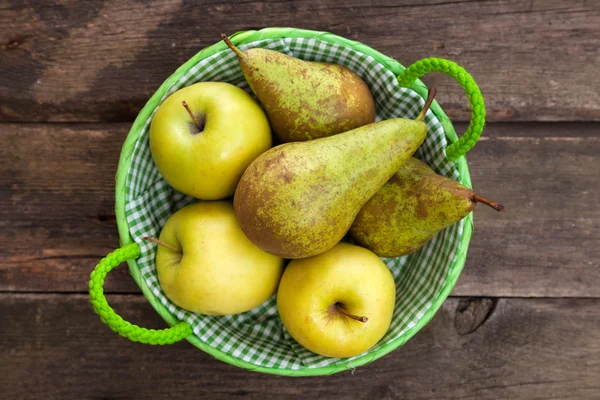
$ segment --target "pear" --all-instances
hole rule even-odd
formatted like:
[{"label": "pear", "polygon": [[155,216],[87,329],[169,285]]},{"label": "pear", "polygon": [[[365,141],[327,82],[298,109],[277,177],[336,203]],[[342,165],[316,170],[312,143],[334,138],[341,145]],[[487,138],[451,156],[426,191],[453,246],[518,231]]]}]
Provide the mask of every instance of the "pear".
[{"label": "pear", "polygon": [[259,156],[245,171],[234,194],[234,209],[243,231],[252,242],[266,252],[288,259],[304,258],[325,252],[337,244],[346,234],[358,212],[369,198],[374,195],[411,156],[422,143],[426,135],[427,128],[422,119],[433,98],[433,89],[425,107],[416,120],[397,118],[370,124],[341,134],[305,142],[286,143],[273,148]]},{"label": "pear", "polygon": [[425,163],[415,158],[410,158],[379,191],[367,201],[358,214],[350,230],[350,236],[358,244],[369,249],[381,257],[397,257],[411,253],[419,249],[441,230],[448,227],[467,216],[475,207],[479,201],[499,211],[505,209],[501,204],[485,199],[466,187],[450,179],[438,175]]},{"label": "pear", "polygon": [[368,87],[360,77],[350,70],[340,65],[328,63],[304,61],[273,50],[258,48],[242,51],[232,44],[226,35],[222,34],[224,41],[237,54],[242,71],[252,90],[264,106],[273,130],[281,143],[310,140],[329,136],[357,128],[375,121],[375,107],[372,95]]}]

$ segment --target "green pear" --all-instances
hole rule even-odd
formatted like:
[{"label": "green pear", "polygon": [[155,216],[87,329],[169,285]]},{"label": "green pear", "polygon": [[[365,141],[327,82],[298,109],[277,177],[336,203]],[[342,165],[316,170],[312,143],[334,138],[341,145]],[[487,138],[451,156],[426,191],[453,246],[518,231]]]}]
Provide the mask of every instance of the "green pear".
[{"label": "green pear", "polygon": [[350,70],[340,65],[328,63],[304,61],[273,50],[254,48],[243,52],[233,45],[226,35],[221,35],[226,43],[238,56],[242,71],[252,90],[264,106],[273,130],[281,143],[312,140],[348,131],[375,121],[375,107],[372,95],[368,87],[360,77]]},{"label": "green pear", "polygon": [[351,238],[357,243],[369,249],[381,257],[397,257],[411,253],[419,249],[441,230],[448,227],[467,216],[475,207],[479,201],[499,211],[505,209],[502,205],[488,200],[478,195],[468,188],[450,179],[438,175],[425,163],[415,158],[410,158],[380,190],[366,202],[356,217],[350,230]]},{"label": "green pear", "polygon": [[369,198],[374,195],[411,156],[425,139],[427,128],[422,118],[434,97],[430,96],[424,109],[416,120],[397,118],[371,124],[337,135],[305,142],[286,143],[273,148],[259,156],[244,172],[234,195],[234,209],[243,231],[253,243],[268,253],[290,259],[304,258],[322,253],[332,248],[344,237],[358,212]]}]

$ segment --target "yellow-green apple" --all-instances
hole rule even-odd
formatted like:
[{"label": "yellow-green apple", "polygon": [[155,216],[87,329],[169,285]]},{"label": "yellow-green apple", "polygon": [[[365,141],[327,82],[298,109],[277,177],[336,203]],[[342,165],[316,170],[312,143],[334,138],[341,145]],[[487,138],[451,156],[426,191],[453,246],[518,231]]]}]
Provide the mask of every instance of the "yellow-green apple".
[{"label": "yellow-green apple", "polygon": [[200,202],[183,207],[170,217],[161,231],[160,239],[147,238],[159,244],[156,257],[156,267],[160,284],[166,296],[174,303],[182,308],[196,313],[214,315],[226,315],[244,312],[258,306],[275,293],[283,270],[283,259],[266,253],[253,244],[243,233],[234,214],[232,204],[226,200],[213,202]]},{"label": "yellow-green apple", "polygon": [[153,117],[150,129],[150,149],[157,168],[166,181],[177,190],[191,196],[205,200],[218,200],[233,195],[238,182],[246,167],[257,157],[271,147],[272,143],[270,127],[266,116],[258,104],[243,90],[233,85],[222,82],[200,82],[176,91],[161,104]]},{"label": "yellow-green apple", "polygon": [[365,352],[376,344],[389,329],[395,304],[395,283],[391,273],[385,264],[372,251],[347,243],[340,243],[328,251],[309,258],[292,260],[284,271],[278,290],[277,301],[280,318],[290,335],[300,344],[314,353],[332,357],[349,357]]}]

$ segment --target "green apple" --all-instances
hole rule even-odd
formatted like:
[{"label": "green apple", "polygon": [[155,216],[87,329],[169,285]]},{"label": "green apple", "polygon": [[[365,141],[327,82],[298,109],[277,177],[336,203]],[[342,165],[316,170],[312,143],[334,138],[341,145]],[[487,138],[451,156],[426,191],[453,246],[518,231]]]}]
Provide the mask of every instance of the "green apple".
[{"label": "green apple", "polygon": [[156,257],[156,267],[160,284],[166,296],[179,307],[199,314],[220,315],[236,314],[250,310],[260,305],[275,293],[283,270],[283,259],[266,253],[252,243],[242,232],[234,213],[232,204],[227,201],[194,203],[179,210],[170,217],[161,231],[160,240],[149,238],[159,244]]},{"label": "green apple", "polygon": [[271,147],[272,143],[270,127],[266,115],[255,101],[243,90],[233,85],[222,82],[200,82],[177,91],[168,97],[158,108],[152,120],[150,131],[150,148],[155,163],[160,173],[169,184],[179,191],[199,199],[208,200],[218,200],[233,195],[238,182],[246,167],[257,157]]},{"label": "green apple", "polygon": [[300,344],[314,353],[332,357],[349,357],[363,353],[372,347],[382,338],[389,328],[394,310],[396,291],[393,277],[386,265],[373,253],[367,249],[346,243],[340,243],[326,252],[309,258],[292,260],[284,272],[278,289],[277,300],[280,318],[290,335]]}]

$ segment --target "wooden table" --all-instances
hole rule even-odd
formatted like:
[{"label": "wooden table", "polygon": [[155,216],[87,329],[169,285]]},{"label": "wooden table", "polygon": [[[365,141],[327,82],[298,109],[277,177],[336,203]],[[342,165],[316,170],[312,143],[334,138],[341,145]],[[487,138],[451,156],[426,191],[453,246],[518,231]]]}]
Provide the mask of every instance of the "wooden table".
[{"label": "wooden table", "polygon": [[[91,2],[0,0],[0,215],[0,399],[206,399],[239,398],[267,400],[289,398],[364,399],[599,399],[600,391],[600,1],[404,1],[324,0],[316,2],[290,1],[201,2],[123,0],[119,2]],[[86,295],[88,276],[98,259],[119,245],[114,214],[114,179],[120,147],[137,112],[162,81],[197,51],[219,40],[219,34],[268,26],[290,26],[329,31],[363,42],[406,64],[430,55],[450,58],[465,66],[479,82],[486,99],[489,122],[481,140],[468,157],[475,189],[507,205],[502,215],[480,206],[475,214],[475,231],[465,269],[453,293],[433,321],[406,345],[370,365],[329,377],[291,379],[247,372],[215,360],[185,342],[161,348],[135,344],[112,333],[93,312]],[[165,327],[122,266],[108,278],[109,301],[124,317],[144,327]],[[462,132],[469,116],[466,98],[454,81],[436,73],[423,79],[438,88],[438,100]]]}]

